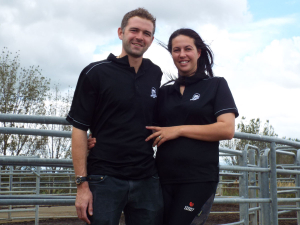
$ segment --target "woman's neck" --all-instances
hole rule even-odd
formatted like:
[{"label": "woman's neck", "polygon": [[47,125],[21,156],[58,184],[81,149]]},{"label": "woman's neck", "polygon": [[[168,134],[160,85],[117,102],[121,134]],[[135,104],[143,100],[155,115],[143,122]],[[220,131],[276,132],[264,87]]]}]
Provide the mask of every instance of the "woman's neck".
[{"label": "woman's neck", "polygon": [[196,75],[194,74],[198,71],[196,70],[194,71],[189,74],[180,74],[180,73],[179,71],[179,76],[186,77],[190,77],[194,75]]}]

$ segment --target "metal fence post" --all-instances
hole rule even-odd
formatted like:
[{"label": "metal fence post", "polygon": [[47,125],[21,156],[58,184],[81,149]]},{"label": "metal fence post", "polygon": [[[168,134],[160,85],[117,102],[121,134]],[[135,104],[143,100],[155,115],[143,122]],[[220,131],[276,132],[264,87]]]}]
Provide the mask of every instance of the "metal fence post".
[{"label": "metal fence post", "polygon": [[[247,198],[249,197],[248,192],[248,175],[247,171],[243,171],[242,173],[243,175],[239,177],[239,187],[240,197]],[[240,220],[244,220],[244,224],[247,225],[249,225],[249,203],[240,203],[239,208],[240,206]],[[244,150],[242,156],[239,156],[239,162],[240,166],[248,167],[247,166],[247,151],[246,146]]]},{"label": "metal fence post", "polygon": [[69,187],[70,187],[69,192],[70,196],[72,193],[72,182],[71,175],[69,175]]},{"label": "metal fence post", "polygon": [[[298,151],[297,149],[296,162],[296,166],[300,166],[300,148]],[[295,183],[296,182],[295,186],[298,187],[300,187],[300,175],[296,175],[296,179]],[[300,224],[300,211],[297,211],[297,224]],[[300,190],[298,189],[296,193],[296,198],[300,198]],[[296,202],[296,207],[299,208],[300,208],[300,202]]]},{"label": "metal fence post", "polygon": [[[268,199],[269,197],[269,173],[267,172],[261,172],[260,197]],[[261,210],[260,217],[262,222],[261,224],[265,225],[270,224],[270,203],[260,203]],[[264,168],[268,168],[268,148],[263,155],[262,154],[260,158],[261,162],[261,167]]]},{"label": "metal fence post", "polygon": [[[9,195],[12,195],[13,179],[13,166],[8,167],[10,168],[9,183],[9,191],[10,191]],[[12,205],[9,205],[8,220],[12,220],[11,212],[12,210]]]},{"label": "metal fence post", "polygon": [[270,163],[270,187],[271,197],[272,201],[271,208],[272,225],[278,225],[278,210],[277,191],[277,181],[276,162],[276,146],[275,142],[271,142]]},{"label": "metal fence post", "polygon": [[218,196],[223,196],[223,184],[220,182],[222,182],[223,176],[219,176],[219,183],[217,189],[217,193],[220,195]]},{"label": "metal fence post", "polygon": [[[255,165],[255,150],[253,149],[249,149],[248,152],[249,164],[254,165]],[[254,172],[249,172],[249,182],[252,187],[256,186],[256,173]],[[257,225],[257,211],[255,211],[248,216],[250,216],[249,223],[253,225]],[[252,188],[249,192],[249,198],[256,198],[256,189]],[[257,203],[250,203],[250,208],[254,208],[257,207]]]},{"label": "metal fence post", "polygon": [[[40,166],[37,166],[36,175],[36,195],[39,195],[40,193],[40,179],[41,181],[40,176]],[[35,205],[35,225],[38,225],[39,223],[39,205]]]}]

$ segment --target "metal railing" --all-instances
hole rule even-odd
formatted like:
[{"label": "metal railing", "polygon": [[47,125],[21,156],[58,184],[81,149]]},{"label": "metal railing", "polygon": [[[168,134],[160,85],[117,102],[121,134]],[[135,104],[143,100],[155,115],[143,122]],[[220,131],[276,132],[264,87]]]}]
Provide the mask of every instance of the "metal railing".
[{"label": "metal railing", "polygon": [[[256,146],[246,145],[244,150],[236,150],[220,148],[220,156],[238,156],[239,166],[220,165],[220,178],[227,176],[238,177],[239,197],[233,196],[228,197],[216,196],[214,203],[222,204],[229,203],[239,203],[239,207],[240,221],[226,224],[251,224],[256,225],[258,219],[260,224],[269,224],[278,225],[278,215],[293,211],[297,211],[297,218],[293,218],[300,224],[300,152],[300,143],[274,137],[256,135],[236,132],[234,138],[258,141],[270,143],[271,149],[258,149]],[[35,195],[12,195],[12,190],[6,195],[0,194],[0,205],[73,205],[75,201],[75,196],[61,195],[59,197],[52,195],[40,195],[40,178],[36,180],[36,186]],[[55,166],[69,168],[73,166],[71,160],[59,159],[24,158],[5,156],[7,157],[0,157],[0,165],[17,166],[37,166],[37,168]],[[0,122],[40,123],[51,124],[59,124],[68,125],[68,122],[63,118],[56,117],[13,115],[0,114]],[[39,135],[44,136],[71,137],[71,132],[63,131],[40,130],[15,128],[0,127],[0,133],[13,134]],[[278,178],[277,174],[289,174],[295,182],[295,187],[277,187]],[[294,164],[290,165],[276,165],[276,154],[286,154],[294,157]],[[277,194],[286,194],[293,193],[295,197],[278,198]],[[288,206],[278,207],[278,203],[296,203],[294,207]],[[225,182],[221,180],[218,191],[227,187],[222,186]],[[40,177],[40,170],[35,172]],[[38,207],[36,210],[38,217]],[[284,147],[275,145],[284,145]]]}]

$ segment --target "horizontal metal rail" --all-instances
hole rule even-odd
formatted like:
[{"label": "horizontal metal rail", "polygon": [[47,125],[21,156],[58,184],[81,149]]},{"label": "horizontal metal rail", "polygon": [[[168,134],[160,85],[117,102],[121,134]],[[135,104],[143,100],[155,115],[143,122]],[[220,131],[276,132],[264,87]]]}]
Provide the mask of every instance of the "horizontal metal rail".
[{"label": "horizontal metal rail", "polygon": [[280,190],[284,190],[289,189],[287,190],[292,189],[298,189],[299,191],[300,187],[296,187],[292,186],[293,187],[279,187],[276,189]]},{"label": "horizontal metal rail", "polygon": [[282,191],[277,191],[277,194],[281,194],[290,193],[294,193],[298,191],[296,190],[286,190]]},{"label": "horizontal metal rail", "polygon": [[[63,167],[73,167],[72,160],[70,159],[51,159],[35,158],[31,158],[27,159],[22,157],[23,158],[17,158],[13,159],[10,157],[3,156],[1,157],[0,158],[0,165],[12,165],[17,166],[15,165],[22,166],[43,166],[48,167],[52,166]],[[246,167],[238,166],[230,166],[220,165],[220,170],[242,171],[259,172],[268,172],[271,170],[268,168]],[[298,171],[290,170],[292,172],[296,174],[300,174],[300,170],[298,173]],[[276,170],[280,172],[282,170]]]},{"label": "horizontal metal rail", "polygon": [[15,157],[17,158],[13,159],[10,157],[3,156],[1,157],[0,158],[0,165],[4,165],[21,166],[40,166],[49,167],[53,166],[60,167],[73,167],[72,160],[70,159],[54,159],[34,158],[30,158],[26,159],[25,157],[19,157],[21,158]]},{"label": "horizontal metal rail", "polygon": [[282,174],[296,174],[300,175],[300,171],[293,170],[281,169],[277,169],[276,172]]},{"label": "horizontal metal rail", "polygon": [[242,174],[240,173],[228,173],[220,172],[219,175],[222,176],[242,176]]},{"label": "horizontal metal rail", "polygon": [[0,133],[7,134],[19,134],[30,135],[41,136],[45,136],[62,137],[71,138],[71,131],[62,131],[48,130],[34,129],[18,128],[4,127],[0,127]]},{"label": "horizontal metal rail", "polygon": [[[0,197],[1,201],[3,199],[61,199],[62,197],[62,196],[56,195],[1,195]],[[62,198],[69,199],[75,199],[75,197],[73,196],[63,196],[64,197]]]},{"label": "horizontal metal rail", "polygon": [[60,199],[31,199],[33,198],[27,199],[1,199],[0,197],[0,205],[74,205],[75,203],[75,199],[69,199],[65,198],[64,200],[64,196],[61,196]]},{"label": "horizontal metal rail", "polygon": [[[50,215],[52,216],[48,215],[50,216],[39,216],[39,219],[60,219],[75,218],[79,218],[76,216],[56,216]],[[28,220],[35,219],[35,217],[30,216],[28,217],[11,217],[11,220]],[[0,218],[0,220],[8,220],[6,219]]]},{"label": "horizontal metal rail", "polygon": [[18,194],[31,193],[35,194],[37,192],[35,191],[1,191],[1,194]]},{"label": "horizontal metal rail", "polygon": [[[2,198],[2,195],[0,198],[0,205],[74,205],[75,203],[75,196],[59,196],[59,198],[46,198],[48,197],[42,198],[34,198],[34,196],[25,198]],[[251,199],[247,198],[215,198],[214,203],[224,204],[231,203],[271,203],[271,199],[265,198],[255,198]],[[294,200],[294,202],[299,201],[300,201],[300,199],[298,200]]]},{"label": "horizontal metal rail", "polygon": [[270,169],[268,168],[260,168],[250,167],[234,166],[230,166],[220,165],[220,170],[238,171],[242,171],[257,172],[270,172]]},{"label": "horizontal metal rail", "polygon": [[280,203],[295,202],[300,202],[300,198],[278,198],[278,204],[280,201]]},{"label": "horizontal metal rail", "polygon": [[269,143],[274,142],[278,144],[280,144],[292,146],[298,148],[300,148],[300,142],[291,141],[284,139],[278,138],[276,137],[264,136],[253,134],[243,133],[239,132],[235,132],[234,138],[250,140],[256,141],[269,142]]},{"label": "horizontal metal rail", "polygon": [[229,203],[270,203],[272,202],[270,198],[241,198],[243,197],[237,198],[233,198],[229,197],[231,198],[215,198],[214,203],[226,204]]},{"label": "horizontal metal rail", "polygon": [[276,150],[276,153],[281,154],[292,156],[294,156],[295,158],[296,154],[292,152],[290,152],[280,150]]},{"label": "horizontal metal rail", "polygon": [[67,118],[52,116],[41,116],[29,115],[11,114],[0,114],[0,121],[3,122],[8,122],[27,123],[31,123],[50,124],[55,124],[66,125],[70,125],[70,123],[65,119]]},{"label": "horizontal metal rail", "polygon": [[236,155],[242,155],[243,154],[242,151],[238,150],[234,150],[221,147],[219,148],[219,152],[226,153],[228,153]]},{"label": "horizontal metal rail", "polygon": [[219,156],[222,157],[228,157],[237,156],[235,154],[231,154],[221,153],[220,151]]},{"label": "horizontal metal rail", "polygon": [[6,210],[1,209],[0,212],[1,213],[16,212],[22,212],[35,211],[34,207],[33,209],[20,209]]},{"label": "horizontal metal rail", "polygon": [[296,211],[300,211],[300,208],[296,208],[282,207],[278,207],[278,210],[283,210]]}]

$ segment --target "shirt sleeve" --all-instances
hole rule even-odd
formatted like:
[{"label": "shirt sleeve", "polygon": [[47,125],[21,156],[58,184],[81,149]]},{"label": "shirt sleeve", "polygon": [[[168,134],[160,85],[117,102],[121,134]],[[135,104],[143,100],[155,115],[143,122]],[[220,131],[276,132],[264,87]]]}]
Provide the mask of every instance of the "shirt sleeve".
[{"label": "shirt sleeve", "polygon": [[91,77],[85,73],[87,69],[84,69],[81,73],[76,87],[71,107],[66,119],[70,124],[79,129],[86,131],[90,128],[96,101],[96,90],[92,84],[91,80],[90,82]]},{"label": "shirt sleeve", "polygon": [[228,113],[234,113],[237,118],[239,114],[233,98],[233,97],[228,85],[227,81],[223,78],[218,78],[220,79],[216,93],[214,105],[214,111],[215,117],[217,117],[223,114]]}]

